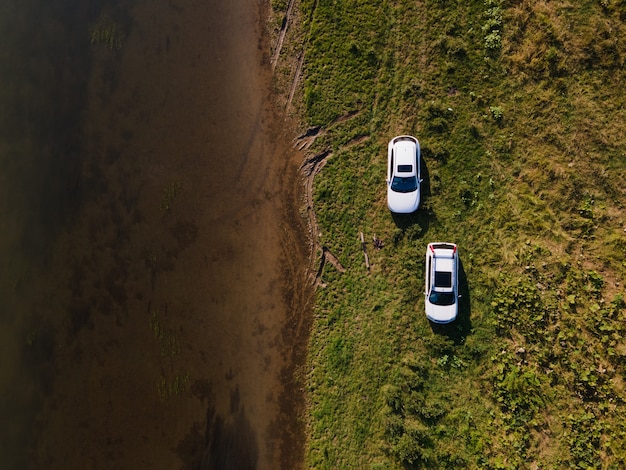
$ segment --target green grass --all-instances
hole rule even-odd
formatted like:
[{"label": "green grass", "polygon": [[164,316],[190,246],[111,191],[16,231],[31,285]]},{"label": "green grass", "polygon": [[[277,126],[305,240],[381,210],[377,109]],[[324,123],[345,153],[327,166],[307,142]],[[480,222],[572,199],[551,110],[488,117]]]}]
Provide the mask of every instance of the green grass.
[{"label": "green grass", "polygon": [[[327,265],[318,291],[307,366],[308,428],[306,466],[319,468],[622,468],[626,463],[626,410],[623,378],[626,364],[623,288],[626,270],[626,193],[626,118],[624,79],[626,3],[618,0],[550,1],[375,1],[301,0],[302,33],[306,46],[302,89],[305,124],[323,126],[311,152],[333,151],[315,182],[314,201],[323,243],[347,268],[344,274]],[[447,328],[432,328],[423,314],[423,256],[428,241],[454,241],[460,246],[463,297],[461,319]],[[404,132],[420,138],[425,167],[426,194],[418,214],[393,218],[386,208],[384,184],[387,140]],[[358,232],[365,233],[372,269],[366,271]],[[370,242],[374,234],[386,244],[376,251]]]}]

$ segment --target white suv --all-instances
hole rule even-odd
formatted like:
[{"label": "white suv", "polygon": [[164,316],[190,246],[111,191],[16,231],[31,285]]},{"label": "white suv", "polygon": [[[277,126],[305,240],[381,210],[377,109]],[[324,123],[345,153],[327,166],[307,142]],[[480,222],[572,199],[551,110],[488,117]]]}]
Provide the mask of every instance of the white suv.
[{"label": "white suv", "polygon": [[402,135],[392,139],[388,144],[387,178],[386,177],[388,206],[391,212],[408,214],[417,211],[420,201],[421,172],[420,167],[420,146],[418,141],[414,136]]},{"label": "white suv", "polygon": [[456,244],[448,243],[430,243],[426,249],[425,311],[427,318],[434,323],[449,323],[455,320],[458,314],[459,298],[458,283],[459,261],[457,248]]}]

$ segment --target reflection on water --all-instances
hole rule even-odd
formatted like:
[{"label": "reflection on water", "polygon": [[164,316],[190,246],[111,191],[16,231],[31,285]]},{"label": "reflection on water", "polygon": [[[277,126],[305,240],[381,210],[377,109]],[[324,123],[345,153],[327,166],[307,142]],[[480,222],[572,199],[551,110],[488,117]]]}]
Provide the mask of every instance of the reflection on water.
[{"label": "reflection on water", "polygon": [[33,323],[46,322],[33,309],[32,300],[38,296],[39,274],[44,269],[55,237],[73,217],[82,198],[79,182],[81,163],[81,112],[84,108],[88,67],[87,55],[89,44],[85,39],[84,25],[90,21],[88,2],[72,0],[55,1],[31,0],[1,0],[0,5],[0,35],[2,42],[0,49],[0,345],[0,419],[4,424],[0,431],[0,460],[10,468],[23,468],[37,410],[42,394],[49,390],[55,347],[52,336],[43,334],[35,341],[32,335]]}]

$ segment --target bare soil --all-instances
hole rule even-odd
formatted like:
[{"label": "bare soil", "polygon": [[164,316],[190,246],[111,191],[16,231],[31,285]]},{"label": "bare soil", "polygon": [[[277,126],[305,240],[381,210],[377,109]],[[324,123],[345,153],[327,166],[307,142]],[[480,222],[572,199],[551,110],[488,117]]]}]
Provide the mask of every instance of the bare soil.
[{"label": "bare soil", "polygon": [[263,25],[266,6],[253,0],[219,0],[208,2],[173,0],[169,2],[138,1],[132,9],[129,33],[119,51],[95,47],[82,140],[85,158],[78,184],[84,199],[70,228],[58,237],[48,268],[30,281],[31,292],[42,293],[27,299],[34,313],[27,337],[33,363],[45,361],[46,380],[29,468],[136,469],[194,469],[297,468],[302,465],[304,392],[295,378],[305,359],[312,285],[309,274],[310,250],[301,208],[304,198],[299,165],[304,158],[293,145],[295,129],[272,96],[272,68]]}]

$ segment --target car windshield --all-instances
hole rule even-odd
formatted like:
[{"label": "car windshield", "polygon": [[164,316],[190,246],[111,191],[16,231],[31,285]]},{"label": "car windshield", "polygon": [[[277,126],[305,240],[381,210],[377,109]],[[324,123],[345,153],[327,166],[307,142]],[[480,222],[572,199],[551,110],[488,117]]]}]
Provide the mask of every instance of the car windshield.
[{"label": "car windshield", "polygon": [[439,292],[432,290],[429,297],[429,302],[435,305],[442,306],[449,306],[455,304],[455,294],[452,292]]},{"label": "car windshield", "polygon": [[406,193],[414,191],[417,189],[417,180],[416,176],[407,177],[403,177],[395,176],[392,181],[391,188],[394,192]]}]

